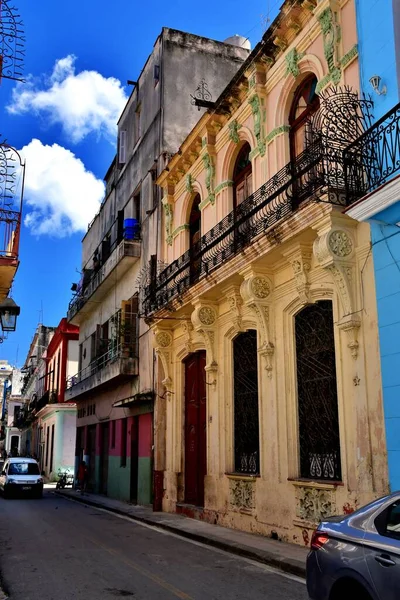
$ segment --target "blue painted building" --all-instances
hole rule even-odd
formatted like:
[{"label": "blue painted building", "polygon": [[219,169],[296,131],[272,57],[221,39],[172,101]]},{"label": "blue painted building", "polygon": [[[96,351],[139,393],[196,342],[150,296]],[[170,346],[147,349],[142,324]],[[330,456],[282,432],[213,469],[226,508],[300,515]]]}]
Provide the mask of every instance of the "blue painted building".
[{"label": "blue painted building", "polygon": [[[371,228],[372,253],[374,264],[379,326],[383,396],[390,486],[392,491],[400,489],[400,161],[400,107],[399,103],[400,63],[400,3],[396,0],[356,0],[361,90],[367,95],[371,95],[374,103],[373,112],[375,123],[359,143],[355,151],[358,156],[362,156],[366,173],[364,195],[346,212],[354,219],[370,222]],[[379,76],[378,87],[375,91],[370,81],[373,76]]]}]

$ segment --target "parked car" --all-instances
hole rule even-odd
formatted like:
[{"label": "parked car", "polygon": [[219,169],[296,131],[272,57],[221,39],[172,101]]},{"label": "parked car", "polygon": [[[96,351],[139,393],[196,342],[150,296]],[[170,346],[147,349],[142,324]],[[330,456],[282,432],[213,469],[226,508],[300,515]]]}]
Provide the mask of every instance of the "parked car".
[{"label": "parked car", "polygon": [[307,586],[309,595],[312,600],[394,600],[400,599],[400,491],[375,501],[349,515],[326,518],[312,535],[311,549],[307,559]]},{"label": "parked car", "polygon": [[38,463],[33,458],[25,458],[15,457],[6,460],[0,475],[0,489],[5,497],[9,497],[14,494],[31,494],[38,498],[42,498],[43,488],[43,479],[40,473]]}]

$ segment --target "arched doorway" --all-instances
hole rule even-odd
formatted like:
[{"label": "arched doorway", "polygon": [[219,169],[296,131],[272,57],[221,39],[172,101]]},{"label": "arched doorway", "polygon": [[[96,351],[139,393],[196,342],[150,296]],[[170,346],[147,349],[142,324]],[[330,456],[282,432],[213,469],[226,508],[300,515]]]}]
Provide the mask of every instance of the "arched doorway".
[{"label": "arched doorway", "polygon": [[235,163],[233,174],[233,204],[235,208],[241,204],[244,200],[250,196],[253,190],[252,187],[252,167],[250,158],[251,146],[246,142],[240,150]]},{"label": "arched doorway", "polygon": [[204,506],[204,479],[207,471],[206,428],[206,386],[205,379],[206,351],[199,351],[188,356],[184,362],[185,374],[185,490],[185,502],[197,506]]},{"label": "arched doorway", "polygon": [[191,210],[189,218],[189,241],[190,263],[190,282],[193,283],[200,277],[201,271],[201,259],[199,255],[201,246],[200,244],[201,236],[201,211],[199,206],[201,201],[200,194],[195,194],[197,195],[193,198]]}]

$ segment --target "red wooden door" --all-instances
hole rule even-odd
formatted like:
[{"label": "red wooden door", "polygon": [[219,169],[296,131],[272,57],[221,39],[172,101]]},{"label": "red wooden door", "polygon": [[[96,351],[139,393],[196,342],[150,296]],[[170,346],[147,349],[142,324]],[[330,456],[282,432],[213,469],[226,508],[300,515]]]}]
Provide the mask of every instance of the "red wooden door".
[{"label": "red wooden door", "polygon": [[206,392],[205,375],[206,351],[200,351],[189,356],[185,363],[185,501],[196,506],[204,506],[204,478],[206,474],[206,462],[207,458],[206,445]]}]

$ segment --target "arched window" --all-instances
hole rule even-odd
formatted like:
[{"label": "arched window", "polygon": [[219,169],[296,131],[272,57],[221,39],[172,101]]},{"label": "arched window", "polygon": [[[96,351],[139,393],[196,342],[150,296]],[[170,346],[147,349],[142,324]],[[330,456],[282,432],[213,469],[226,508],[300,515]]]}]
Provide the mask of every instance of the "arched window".
[{"label": "arched window", "polygon": [[305,78],[295,92],[294,97],[289,116],[290,134],[290,155],[291,163],[300,154],[304,151],[306,145],[307,133],[307,122],[310,116],[318,110],[320,104],[318,95],[316,93],[317,79],[315,75],[311,74]]},{"label": "arched window", "polygon": [[257,332],[253,329],[238,335],[233,342],[234,390],[234,436],[235,472],[255,474],[260,473],[259,452],[259,418],[258,395],[258,375]]},{"label": "arched window", "polygon": [[327,299],[305,307],[295,318],[298,406],[299,439],[300,447],[300,477],[309,479],[341,480],[340,443],[337,392],[336,367],[332,302]]},{"label": "arched window", "polygon": [[200,196],[198,193],[193,199],[192,206],[189,218],[189,240],[190,262],[190,281],[193,282],[199,278],[201,269],[201,259],[199,259],[201,231],[201,211],[199,207],[201,200]]},{"label": "arched window", "polygon": [[242,147],[236,160],[233,175],[234,208],[239,205],[252,194],[252,167],[250,157],[250,153],[251,149],[249,144],[246,142]]}]

